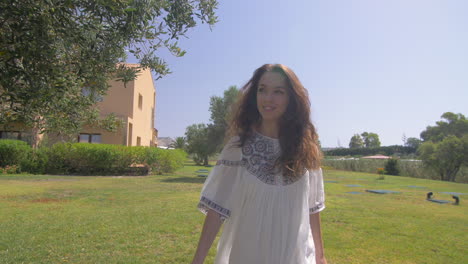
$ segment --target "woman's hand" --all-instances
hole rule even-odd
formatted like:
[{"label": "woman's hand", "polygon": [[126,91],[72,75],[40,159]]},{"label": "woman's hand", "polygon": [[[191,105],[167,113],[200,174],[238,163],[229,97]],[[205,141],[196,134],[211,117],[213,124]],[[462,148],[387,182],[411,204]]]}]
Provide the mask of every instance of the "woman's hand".
[{"label": "woman's hand", "polygon": [[316,256],[316,264],[327,264],[327,262],[325,258],[326,257],[322,257]]}]

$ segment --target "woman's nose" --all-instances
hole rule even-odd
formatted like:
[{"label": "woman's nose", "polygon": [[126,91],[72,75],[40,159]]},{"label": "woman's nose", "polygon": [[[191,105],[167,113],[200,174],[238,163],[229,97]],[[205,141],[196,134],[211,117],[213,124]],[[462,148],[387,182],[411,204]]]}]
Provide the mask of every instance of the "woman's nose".
[{"label": "woman's nose", "polygon": [[269,92],[266,92],[264,95],[264,100],[269,101],[271,101],[273,97],[273,93]]}]

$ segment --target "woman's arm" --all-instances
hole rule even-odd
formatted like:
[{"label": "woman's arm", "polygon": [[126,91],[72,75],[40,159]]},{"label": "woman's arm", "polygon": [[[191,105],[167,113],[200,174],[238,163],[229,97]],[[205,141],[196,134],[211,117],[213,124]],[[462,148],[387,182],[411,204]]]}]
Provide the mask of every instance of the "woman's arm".
[{"label": "woman's arm", "polygon": [[312,234],[315,246],[315,253],[316,263],[319,264],[326,264],[327,262],[325,257],[323,244],[321,228],[320,217],[320,212],[316,212],[318,213],[310,214],[310,227],[312,231]]},{"label": "woman's arm", "polygon": [[193,259],[192,264],[202,264],[221,226],[222,222],[218,213],[210,209],[209,209],[206,216],[203,227],[202,231],[195,255]]}]

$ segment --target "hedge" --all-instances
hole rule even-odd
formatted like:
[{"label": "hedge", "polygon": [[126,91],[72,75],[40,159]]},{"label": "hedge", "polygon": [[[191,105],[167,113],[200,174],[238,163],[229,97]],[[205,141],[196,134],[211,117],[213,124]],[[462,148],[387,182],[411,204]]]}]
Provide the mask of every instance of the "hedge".
[{"label": "hedge", "polygon": [[390,156],[393,155],[408,155],[416,153],[416,149],[412,147],[404,146],[395,145],[391,146],[388,146],[372,148],[337,148],[324,151],[325,156],[357,156],[372,155],[381,154]]},{"label": "hedge", "polygon": [[187,153],[182,150],[178,149],[171,150],[167,149],[152,148],[144,147],[131,147],[132,151],[135,155],[136,158],[134,162],[138,164],[142,164],[151,168],[154,172],[158,174],[166,172],[172,172],[179,168],[183,167],[183,163],[184,163],[187,157]]},{"label": "hedge", "polygon": [[[322,165],[328,167],[340,170],[364,172],[372,173],[376,173],[379,168],[384,168],[388,160],[376,159],[360,159],[354,158],[346,159],[329,157],[321,161]],[[440,180],[440,176],[434,171],[424,166],[423,162],[415,160],[411,160],[399,159],[396,165],[400,176],[405,176],[437,180]],[[456,182],[463,183],[468,183],[468,166],[462,166],[456,177]]]},{"label": "hedge", "polygon": [[93,175],[132,174],[132,171],[139,169],[128,169],[142,167],[147,168],[147,172],[152,171],[157,174],[171,172],[183,166],[186,157],[186,153],[180,150],[165,150],[156,148],[144,147],[129,147],[117,145],[78,143],[60,143],[52,146],[50,150],[47,172],[51,173]]},{"label": "hedge", "polygon": [[127,147],[114,145],[100,144],[76,143],[56,143],[47,151],[48,161],[46,173],[59,174],[99,175],[105,175],[120,174],[124,173],[126,168],[130,167],[133,163],[135,159]]},{"label": "hedge", "polygon": [[0,139],[0,167],[12,166],[15,165],[19,166],[22,160],[26,159],[31,155],[32,149],[26,142],[18,140],[4,139]]},{"label": "hedge", "polygon": [[33,150],[24,142],[16,140],[2,140],[0,143],[0,167],[11,165],[19,166],[22,171],[38,174],[48,173],[53,174],[96,175],[145,175],[151,172],[159,174],[163,173],[172,172],[183,166],[187,154],[181,150],[169,150],[147,147],[130,147],[117,145],[101,144],[77,143],[59,143],[55,144],[49,148],[45,147]]}]

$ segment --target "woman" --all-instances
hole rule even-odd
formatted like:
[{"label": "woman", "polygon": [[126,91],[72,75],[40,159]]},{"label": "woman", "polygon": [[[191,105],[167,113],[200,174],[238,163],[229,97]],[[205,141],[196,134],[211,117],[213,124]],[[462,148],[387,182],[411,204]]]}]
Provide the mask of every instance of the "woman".
[{"label": "woman", "polygon": [[253,76],[244,87],[230,126],[230,132],[232,136],[224,148],[216,165],[208,177],[202,190],[198,208],[207,215],[195,256],[192,263],[198,264],[203,262],[223,222],[224,226],[215,260],[215,264],[299,264],[326,263],[323,247],[319,212],[324,209],[323,177],[320,167],[321,152],[318,146],[318,136],[310,120],[310,104],[307,92],[291,69],[281,64],[266,64],[255,71]]}]

